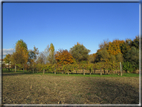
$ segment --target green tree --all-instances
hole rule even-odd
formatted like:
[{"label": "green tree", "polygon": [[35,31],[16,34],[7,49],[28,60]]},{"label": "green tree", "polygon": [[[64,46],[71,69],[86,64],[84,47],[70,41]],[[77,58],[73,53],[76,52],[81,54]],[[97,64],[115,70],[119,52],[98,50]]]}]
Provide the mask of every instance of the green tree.
[{"label": "green tree", "polygon": [[52,64],[52,67],[51,65],[53,72],[54,70],[54,74],[56,74],[57,70],[57,64]]},{"label": "green tree", "polygon": [[123,59],[125,62],[126,57],[126,53],[131,49],[129,44],[125,41],[120,47],[121,51],[121,52],[123,55]]},{"label": "green tree", "polygon": [[99,53],[98,51],[98,55],[100,58],[99,57],[100,61],[107,62],[108,61],[110,56],[109,55],[109,54],[106,49],[102,49]]},{"label": "green tree", "polygon": [[80,64],[80,68],[81,67],[83,71],[83,75],[85,75],[85,69],[87,69],[87,64],[82,64],[84,63]]},{"label": "green tree", "polygon": [[78,45],[73,46],[70,50],[71,55],[72,53],[73,59],[74,57],[77,62],[82,62],[80,61],[86,60],[87,62],[88,57],[88,53],[91,51],[86,48],[85,49],[85,45],[84,47],[82,43],[82,45],[78,43],[76,44]]},{"label": "green tree", "polygon": [[88,64],[87,66],[87,70],[91,71],[90,72],[90,76],[94,68],[94,64]]},{"label": "green tree", "polygon": [[73,65],[75,70],[76,70],[76,74],[79,68],[79,65],[77,63]]},{"label": "green tree", "polygon": [[[127,61],[128,62],[123,62],[122,64],[123,68],[122,66],[123,69],[123,71],[124,69],[127,73],[132,72],[134,69],[131,63]],[[129,71],[130,72],[128,72],[128,71]]]},{"label": "green tree", "polygon": [[130,62],[132,65],[134,69],[135,70],[139,68],[139,50],[135,48],[137,47],[132,47],[131,50],[128,51],[126,55],[126,61]]},{"label": "green tree", "polygon": [[139,36],[136,36],[134,40],[132,41],[131,45],[135,47],[137,49],[139,49]]}]

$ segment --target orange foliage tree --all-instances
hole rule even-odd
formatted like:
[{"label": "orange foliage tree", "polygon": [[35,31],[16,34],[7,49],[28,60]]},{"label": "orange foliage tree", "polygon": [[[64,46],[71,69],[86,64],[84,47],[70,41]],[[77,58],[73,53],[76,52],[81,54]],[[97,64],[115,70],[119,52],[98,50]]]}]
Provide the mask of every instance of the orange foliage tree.
[{"label": "orange foliage tree", "polygon": [[110,53],[108,54],[114,55],[118,55],[116,54],[121,53],[121,47],[120,49],[121,45],[125,42],[122,40],[114,40],[113,42],[109,42],[108,50],[106,50]]},{"label": "orange foliage tree", "polygon": [[72,64],[74,62],[73,59],[72,55],[66,50],[60,50],[56,52],[55,57],[55,58],[57,62],[57,64]]}]

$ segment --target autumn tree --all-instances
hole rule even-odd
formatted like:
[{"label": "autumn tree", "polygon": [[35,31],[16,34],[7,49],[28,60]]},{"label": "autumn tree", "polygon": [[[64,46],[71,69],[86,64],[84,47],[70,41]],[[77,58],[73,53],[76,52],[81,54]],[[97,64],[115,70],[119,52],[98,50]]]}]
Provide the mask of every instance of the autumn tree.
[{"label": "autumn tree", "polygon": [[16,44],[16,52],[21,56],[20,60],[20,64],[23,65],[23,72],[24,70],[24,64],[26,64],[28,60],[28,52],[27,45],[23,40],[19,40]]},{"label": "autumn tree", "polygon": [[11,55],[9,54],[8,53],[4,59],[5,63],[8,63],[8,71],[9,69],[9,65],[11,61]]},{"label": "autumn tree", "polygon": [[122,40],[114,40],[113,42],[109,42],[108,50],[106,50],[110,53],[108,54],[114,55],[118,55],[116,54],[121,53],[121,47],[120,49],[121,45],[125,42]]},{"label": "autumn tree", "polygon": [[72,64],[73,62],[73,58],[71,54],[66,50],[60,50],[56,52],[55,57],[55,58],[57,62],[57,64]]},{"label": "autumn tree", "polygon": [[87,62],[88,57],[88,53],[91,51],[84,46],[83,47],[83,43],[82,45],[78,43],[77,44],[73,46],[70,50],[70,52],[75,60],[78,62],[80,62],[84,60],[86,60]]},{"label": "autumn tree", "polygon": [[15,64],[15,73],[17,69],[16,68],[16,64],[20,63],[19,62],[19,58],[20,58],[18,54],[19,53],[14,52],[11,57],[11,60],[12,64]]},{"label": "autumn tree", "polygon": [[24,70],[24,63],[25,65],[28,61],[28,57],[29,57],[27,49],[27,45],[26,44],[23,40],[18,40],[20,41],[17,41],[15,48],[15,52],[13,54],[11,58],[12,60],[11,59],[12,63],[15,63],[15,73],[16,71],[16,64],[19,64],[23,66],[23,72]]}]

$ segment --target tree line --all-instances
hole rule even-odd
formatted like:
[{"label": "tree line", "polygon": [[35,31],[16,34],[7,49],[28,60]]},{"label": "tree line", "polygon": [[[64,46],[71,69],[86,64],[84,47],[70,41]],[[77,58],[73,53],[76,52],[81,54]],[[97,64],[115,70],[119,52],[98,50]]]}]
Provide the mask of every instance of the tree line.
[{"label": "tree line", "polygon": [[34,74],[35,70],[37,72],[44,72],[42,73],[49,72],[53,72],[56,74],[57,71],[61,72],[68,73],[68,74],[74,70],[78,71],[78,69],[82,69],[85,76],[85,69],[90,71],[90,75],[93,71],[93,70],[98,69],[101,71],[100,73],[102,74],[102,69],[105,73],[105,70],[112,71],[121,69],[120,68],[120,64],[118,63],[122,62],[122,68],[127,72],[135,72],[138,68],[139,70],[139,36],[136,36],[134,40],[128,39],[124,40],[120,40],[116,39],[111,42],[109,41],[105,41],[100,44],[98,49],[97,52],[89,55],[90,50],[86,48],[83,44],[78,43],[73,46],[69,51],[65,49],[66,50],[61,49],[55,52],[55,49],[53,44],[51,42],[50,47],[48,44],[47,46],[43,52],[39,52],[38,48],[34,46],[33,50],[28,50],[27,45],[23,40],[19,40],[16,42],[15,51],[13,54],[8,54],[4,59],[5,63],[11,63],[13,69],[15,65],[15,73],[18,67],[19,70],[20,69],[32,71]]}]

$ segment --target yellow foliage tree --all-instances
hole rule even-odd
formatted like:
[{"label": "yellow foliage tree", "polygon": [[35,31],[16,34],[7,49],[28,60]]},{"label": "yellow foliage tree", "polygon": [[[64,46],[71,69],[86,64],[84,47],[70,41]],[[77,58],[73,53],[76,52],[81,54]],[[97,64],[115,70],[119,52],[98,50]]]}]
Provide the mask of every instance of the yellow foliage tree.
[{"label": "yellow foliage tree", "polygon": [[109,42],[108,48],[107,52],[108,50],[109,54],[114,55],[118,55],[116,54],[121,53],[121,47],[120,49],[121,45],[125,42],[122,40],[114,40],[113,42]]}]

